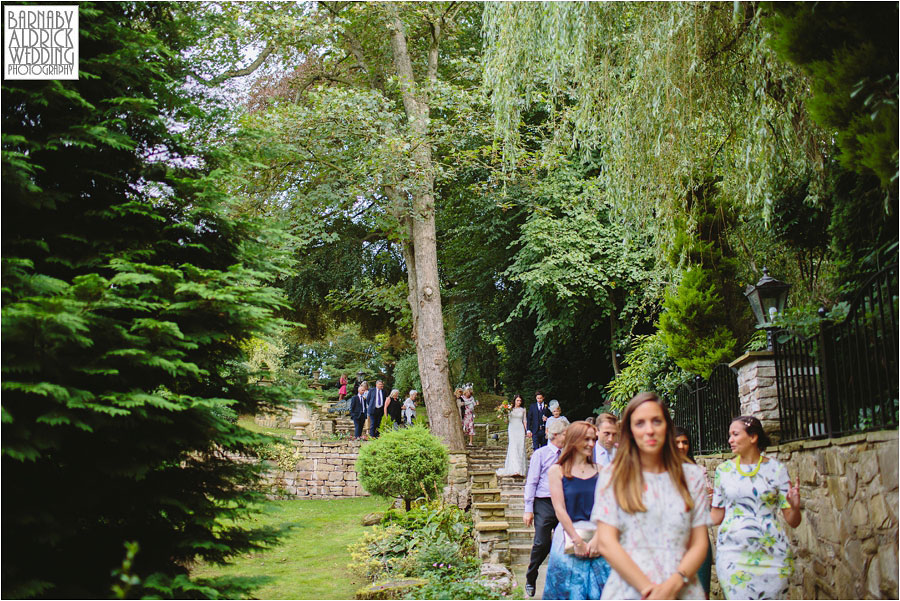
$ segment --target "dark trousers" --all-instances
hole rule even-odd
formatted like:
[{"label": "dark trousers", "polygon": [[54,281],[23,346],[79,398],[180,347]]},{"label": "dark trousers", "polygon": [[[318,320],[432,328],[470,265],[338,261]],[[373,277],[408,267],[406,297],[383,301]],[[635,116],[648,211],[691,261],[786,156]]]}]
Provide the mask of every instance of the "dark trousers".
[{"label": "dark trousers", "polygon": [[354,433],[355,438],[359,438],[362,436],[364,424],[366,418],[365,413],[357,417],[350,416],[354,423]]},{"label": "dark trousers", "polygon": [[538,576],[539,568],[551,550],[552,536],[554,528],[559,524],[550,498],[535,498],[533,507],[535,535],[529,563],[526,574],[526,583],[535,586]]},{"label": "dark trousers", "polygon": [[377,438],[379,434],[379,429],[380,425],[383,415],[383,408],[381,409],[376,409],[375,413],[369,415],[370,424],[369,428],[369,432],[370,438]]},{"label": "dark trousers", "polygon": [[533,444],[533,448],[536,452],[540,447],[547,445],[546,432],[543,428],[534,433],[533,431],[532,438]]}]

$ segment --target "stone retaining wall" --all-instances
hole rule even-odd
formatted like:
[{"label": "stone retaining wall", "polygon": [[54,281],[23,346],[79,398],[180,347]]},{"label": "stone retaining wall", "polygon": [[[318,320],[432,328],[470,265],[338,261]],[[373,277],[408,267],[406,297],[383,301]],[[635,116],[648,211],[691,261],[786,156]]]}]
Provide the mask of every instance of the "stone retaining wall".
[{"label": "stone retaining wall", "polygon": [[[803,513],[801,525],[796,529],[787,528],[796,560],[796,570],[790,582],[789,599],[898,599],[898,431],[881,431],[826,440],[812,440],[789,443],[768,449],[765,454],[785,463],[792,479],[800,478]],[[708,469],[711,483],[717,466],[734,455],[699,456],[696,461]],[[721,598],[721,593],[714,575],[712,598]]]},{"label": "stone retaining wall", "polygon": [[315,499],[330,499],[369,496],[358,483],[355,465],[361,442],[353,440],[327,441],[305,439],[293,441],[303,456],[293,471],[272,470],[268,477],[269,481],[281,494],[292,498]]}]

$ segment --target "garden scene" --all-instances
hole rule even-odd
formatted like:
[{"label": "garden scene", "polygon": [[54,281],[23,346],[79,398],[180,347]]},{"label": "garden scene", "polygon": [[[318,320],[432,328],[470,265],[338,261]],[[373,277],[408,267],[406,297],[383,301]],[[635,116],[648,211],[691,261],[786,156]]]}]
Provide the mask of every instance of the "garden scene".
[{"label": "garden scene", "polygon": [[[688,598],[893,599],[898,597],[898,307],[898,4],[894,2],[84,2],[76,5],[77,78],[2,79],[2,389],[3,547],[1,595],[7,599],[511,599]],[[4,31],[18,32],[26,17],[4,4]]]}]

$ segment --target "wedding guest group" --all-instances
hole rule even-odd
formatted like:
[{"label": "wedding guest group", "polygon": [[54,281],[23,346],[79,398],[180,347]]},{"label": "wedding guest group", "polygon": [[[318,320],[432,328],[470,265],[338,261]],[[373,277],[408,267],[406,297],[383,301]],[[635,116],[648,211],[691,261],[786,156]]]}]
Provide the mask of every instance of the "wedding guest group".
[{"label": "wedding guest group", "polygon": [[535,534],[525,580],[526,596],[535,596],[540,566],[549,555],[543,595],[544,599],[708,599],[711,559],[708,526],[720,523],[715,558],[718,578],[726,599],[784,599],[794,562],[783,523],[796,528],[801,522],[799,483],[791,484],[785,465],[761,454],[770,443],[758,419],[747,416],[736,417],[729,427],[729,443],[736,457],[718,466],[713,487],[709,486],[706,470],[693,461],[689,432],[676,427],[664,402],[654,392],[639,393],[628,403],[619,421],[613,414],[600,414],[593,423],[553,419],[540,391],[522,423],[520,397],[514,399],[509,421],[510,445],[503,474],[524,444],[520,430],[527,427],[525,435],[539,433],[538,420],[546,425],[548,445],[537,445],[530,461],[524,488],[524,524],[534,526]]},{"label": "wedding guest group", "polygon": [[354,439],[358,440],[378,438],[381,421],[386,418],[390,420],[394,429],[404,425],[412,425],[415,418],[415,411],[417,394],[417,390],[410,390],[406,399],[401,401],[400,389],[392,389],[390,393],[386,394],[383,380],[377,380],[374,388],[369,389],[369,385],[360,372],[354,395],[348,399],[349,403],[349,415],[354,425]]}]

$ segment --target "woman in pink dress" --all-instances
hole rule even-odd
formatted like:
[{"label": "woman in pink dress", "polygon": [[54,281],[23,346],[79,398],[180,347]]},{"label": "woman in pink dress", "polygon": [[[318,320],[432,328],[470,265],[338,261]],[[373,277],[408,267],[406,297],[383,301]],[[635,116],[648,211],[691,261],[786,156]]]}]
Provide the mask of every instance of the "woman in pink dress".
[{"label": "woman in pink dress", "polygon": [[338,402],[343,401],[346,395],[347,391],[347,386],[348,382],[346,374],[341,374],[339,382],[340,382],[339,397]]}]

